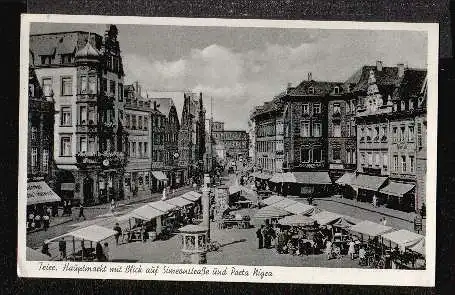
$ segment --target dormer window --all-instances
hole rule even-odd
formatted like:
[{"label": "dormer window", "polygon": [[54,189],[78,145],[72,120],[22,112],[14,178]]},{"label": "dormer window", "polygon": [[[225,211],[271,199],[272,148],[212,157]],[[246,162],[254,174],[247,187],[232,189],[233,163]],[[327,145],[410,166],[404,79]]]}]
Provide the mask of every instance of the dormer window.
[{"label": "dormer window", "polygon": [[310,94],[314,94],[315,92],[314,87],[310,86],[312,87],[309,87],[308,92]]},{"label": "dormer window", "polygon": [[52,55],[42,55],[41,58],[41,64],[45,65],[46,64],[51,64],[52,59]]},{"label": "dormer window", "polygon": [[63,64],[72,63],[73,61],[73,54],[61,54],[61,62],[60,60],[61,64]]},{"label": "dormer window", "polygon": [[340,92],[340,88],[337,86],[335,86],[334,89],[334,94],[339,94]]}]

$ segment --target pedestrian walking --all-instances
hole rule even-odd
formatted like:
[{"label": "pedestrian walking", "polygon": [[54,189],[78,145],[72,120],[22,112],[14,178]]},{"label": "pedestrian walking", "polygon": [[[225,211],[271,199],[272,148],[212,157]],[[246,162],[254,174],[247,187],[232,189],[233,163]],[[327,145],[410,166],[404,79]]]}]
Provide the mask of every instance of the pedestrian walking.
[{"label": "pedestrian walking", "polygon": [[43,243],[42,248],[42,254],[44,254],[50,257],[51,257],[51,255],[49,251],[49,248],[48,243],[47,245],[44,241]]},{"label": "pedestrian walking", "polygon": [[78,215],[79,221],[81,217],[83,217],[85,221],[86,219],[86,218],[84,214],[84,209],[83,202],[81,202],[79,206],[79,217]]},{"label": "pedestrian walking", "polygon": [[355,243],[353,239],[351,239],[349,243],[348,254],[349,256],[350,254],[351,260],[354,260],[355,252]]},{"label": "pedestrian walking", "polygon": [[50,218],[48,214],[46,213],[43,217],[43,227],[44,231],[47,231],[48,227],[49,229],[50,222]]},{"label": "pedestrian walking", "polygon": [[59,242],[59,246],[60,258],[61,260],[65,260],[66,258],[66,242],[63,237],[62,237],[60,241]]},{"label": "pedestrian walking", "polygon": [[119,227],[119,223],[116,223],[113,229],[116,232],[114,236],[116,241],[116,246],[118,246],[119,237],[122,235],[122,230],[120,226]]},{"label": "pedestrian walking", "polygon": [[161,201],[162,199],[162,201],[166,200],[166,188],[163,188],[162,195]]},{"label": "pedestrian walking", "polygon": [[363,245],[360,247],[359,254],[359,265],[366,265],[366,260],[365,262],[366,255],[366,251]]},{"label": "pedestrian walking", "polygon": [[110,250],[107,242],[105,242],[103,248],[103,252],[105,260],[106,261],[110,261]]},{"label": "pedestrian walking", "polygon": [[262,249],[263,247],[263,231],[264,225],[260,225],[262,226],[256,231],[256,235],[258,239],[258,249]]},{"label": "pedestrian walking", "polygon": [[327,260],[330,260],[332,255],[332,242],[329,240],[327,240],[326,245],[326,250]]},{"label": "pedestrian walking", "polygon": [[387,224],[387,219],[384,217],[382,221],[382,223],[385,227]]},{"label": "pedestrian walking", "polygon": [[112,213],[114,211],[115,205],[115,200],[113,199],[111,199],[110,208]]},{"label": "pedestrian walking", "polygon": [[104,258],[103,249],[100,243],[101,242],[97,242],[95,249],[95,255],[98,261],[104,261]]},{"label": "pedestrian walking", "polygon": [[377,199],[376,195],[373,195],[372,201],[373,207],[377,207]]}]

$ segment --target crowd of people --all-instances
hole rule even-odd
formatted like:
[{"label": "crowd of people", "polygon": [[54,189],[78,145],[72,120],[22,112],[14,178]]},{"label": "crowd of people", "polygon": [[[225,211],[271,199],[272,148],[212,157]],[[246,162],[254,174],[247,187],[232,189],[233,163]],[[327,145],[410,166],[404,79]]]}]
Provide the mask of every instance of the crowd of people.
[{"label": "crowd of people", "polygon": [[38,205],[29,206],[27,209],[27,231],[30,231],[38,229],[44,229],[46,232],[49,227],[51,218],[58,216],[58,209],[57,204],[46,205],[42,205],[38,204]]}]

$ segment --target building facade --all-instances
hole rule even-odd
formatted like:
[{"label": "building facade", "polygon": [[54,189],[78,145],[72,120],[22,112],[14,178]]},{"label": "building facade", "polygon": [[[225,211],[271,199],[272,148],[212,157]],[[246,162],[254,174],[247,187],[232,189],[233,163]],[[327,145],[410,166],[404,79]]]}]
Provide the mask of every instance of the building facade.
[{"label": "building facade", "polygon": [[38,180],[43,180],[47,183],[53,185],[53,170],[54,166],[53,155],[53,139],[54,135],[53,131],[54,125],[54,103],[53,98],[49,93],[45,96],[35,73],[34,66],[34,57],[30,56],[29,79],[28,106],[28,134],[27,167],[27,178],[29,181]]},{"label": "building facade", "polygon": [[54,137],[54,158],[58,170],[56,180],[59,184],[62,198],[76,199],[88,204],[108,201],[112,198],[116,199],[123,198],[123,175],[126,162],[124,150],[128,139],[122,125],[123,105],[123,80],[124,74],[119,44],[117,40],[118,32],[116,26],[110,25],[104,37],[88,32],[69,32],[34,35],[30,35],[30,49],[35,57],[36,74],[45,92],[53,93],[55,102]]},{"label": "building facade", "polygon": [[184,169],[179,167],[179,160],[178,139],[180,127],[180,124],[176,108],[172,98],[151,98],[152,105],[156,105],[157,110],[161,112],[164,116],[164,165],[163,169],[168,181],[168,185],[172,187],[178,187],[184,184]]},{"label": "building facade", "polygon": [[149,191],[151,188],[151,150],[150,146],[151,130],[151,122],[150,101],[141,95],[141,87],[137,81],[136,83],[125,86],[124,93],[125,104],[124,109],[124,123],[126,132],[128,132],[128,143],[126,151],[128,162],[125,171],[125,191],[131,195],[135,196],[137,191]]},{"label": "building facade", "polygon": [[204,155],[206,146],[205,133],[205,109],[203,105],[202,93],[199,93],[199,98],[196,93],[184,93],[184,102],[181,119],[181,124],[179,132],[179,143],[178,147],[179,151],[179,167],[184,169],[184,182],[193,181],[198,183],[202,183],[202,175],[204,167]]}]

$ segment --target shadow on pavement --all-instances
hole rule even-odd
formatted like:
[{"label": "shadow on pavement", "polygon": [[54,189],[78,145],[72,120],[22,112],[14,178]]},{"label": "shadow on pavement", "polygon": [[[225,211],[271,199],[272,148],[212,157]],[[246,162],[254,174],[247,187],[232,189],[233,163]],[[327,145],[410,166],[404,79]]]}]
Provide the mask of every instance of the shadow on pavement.
[{"label": "shadow on pavement", "polygon": [[228,243],[222,244],[219,246],[223,247],[234,244],[239,243],[245,242],[248,240],[246,239],[239,239],[241,240],[236,240]]}]

